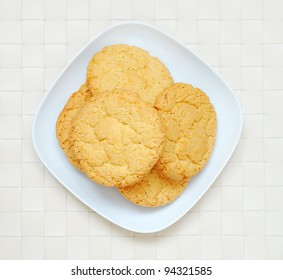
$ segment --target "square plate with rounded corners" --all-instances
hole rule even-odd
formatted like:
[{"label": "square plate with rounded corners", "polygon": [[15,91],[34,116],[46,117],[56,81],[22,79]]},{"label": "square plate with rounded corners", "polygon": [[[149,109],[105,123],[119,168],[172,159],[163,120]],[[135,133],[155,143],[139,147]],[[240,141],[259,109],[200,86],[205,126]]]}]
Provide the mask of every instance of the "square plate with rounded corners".
[{"label": "square plate with rounded corners", "polygon": [[[47,168],[68,190],[89,207],[99,214],[113,223],[131,231],[142,233],[151,233],[165,229],[177,221],[193,207],[209,188],[222,170],[232,154],[238,142],[242,129],[242,115],[238,99],[231,89],[214,70],[193,52],[168,34],[152,26],[143,23],[133,22],[128,22],[110,27],[91,40],[64,69],[45,96],[34,119],[32,135],[34,147],[39,157]],[[154,208],[147,208],[135,205],[128,201],[120,195],[116,188],[108,188],[100,186],[89,179],[71,165],[60,148],[56,138],[55,126],[58,115],[71,94],[78,89],[85,80],[87,65],[93,54],[101,50],[104,46],[121,43],[138,46],[148,51],[152,55],[157,57],[167,66],[176,82],[185,82],[200,88],[208,95],[216,110],[218,123],[215,147],[207,165],[198,175],[194,177],[180,197],[166,206]]]}]

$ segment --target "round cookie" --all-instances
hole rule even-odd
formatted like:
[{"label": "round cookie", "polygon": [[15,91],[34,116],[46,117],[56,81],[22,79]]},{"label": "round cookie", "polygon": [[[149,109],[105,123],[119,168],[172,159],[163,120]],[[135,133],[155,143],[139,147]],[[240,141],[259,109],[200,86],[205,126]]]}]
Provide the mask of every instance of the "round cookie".
[{"label": "round cookie", "polygon": [[153,105],[158,95],[167,87],[173,84],[173,80],[170,73],[164,64],[157,58],[152,56],[146,51],[138,47],[120,44],[105,47],[93,56],[88,65],[86,80],[90,90],[93,94],[96,90],[103,91],[111,91],[114,89],[122,89],[138,93],[143,100]]},{"label": "round cookie", "polygon": [[216,114],[214,108],[206,94],[199,89],[195,88],[191,85],[183,83],[176,83],[164,91],[158,98],[154,106],[158,111],[164,126],[165,133],[164,148],[160,159],[157,163],[156,168],[165,176],[175,182],[183,182],[187,181],[193,176],[197,174],[206,164],[211,154],[214,145],[216,134]]},{"label": "round cookie", "polygon": [[122,187],[134,184],[139,181],[148,173],[158,160],[162,151],[164,138],[162,125],[157,112],[151,105],[143,101],[137,94],[120,90],[116,90],[112,92],[100,92],[87,101],[74,121],[74,128],[72,136],[74,141],[74,152],[79,160],[84,173],[96,182],[105,186],[115,186]]},{"label": "round cookie", "polygon": [[154,167],[147,176],[146,176],[139,182],[133,185],[122,188],[118,188],[119,191],[125,198],[134,203],[141,206],[152,207],[162,206],[171,202],[177,198],[184,190],[187,184],[186,182],[181,183],[176,183],[166,179],[160,176],[159,172]]},{"label": "round cookie", "polygon": [[57,120],[56,125],[56,133],[58,141],[61,147],[65,153],[69,161],[77,168],[81,170],[80,164],[76,157],[76,156],[73,152],[73,143],[71,135],[73,130],[72,122],[75,117],[80,110],[87,99],[89,98],[90,94],[86,85],[87,84],[83,84],[80,89],[71,95],[60,114]]}]

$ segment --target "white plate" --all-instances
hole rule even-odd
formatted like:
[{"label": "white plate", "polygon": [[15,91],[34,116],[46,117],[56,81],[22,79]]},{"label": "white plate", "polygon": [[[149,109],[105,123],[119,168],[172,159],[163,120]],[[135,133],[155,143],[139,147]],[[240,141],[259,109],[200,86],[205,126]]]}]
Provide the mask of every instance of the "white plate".
[{"label": "white plate", "polygon": [[[46,94],[35,117],[33,125],[33,141],[35,149],[42,161],[48,169],[68,190],[89,207],[108,220],[122,227],[135,232],[145,233],[156,232],[166,228],[174,223],[190,210],[209,188],[222,170],[237,145],[242,129],[242,116],[239,102],[230,87],[198,56],[172,37],[156,28],[143,23],[128,22],[108,28],[87,44],[66,67]],[[208,95],[216,110],[218,122],[218,128],[215,146],[211,158],[203,171],[193,178],[183,194],[172,203],[165,206],[152,209],[134,205],[122,197],[115,188],[108,188],[97,185],[73,167],[66,158],[56,139],[55,126],[58,115],[69,97],[85,80],[87,65],[93,54],[100,51],[105,45],[121,43],[138,46],[146,50],[163,61],[170,71],[175,81],[186,82],[202,89]]]}]

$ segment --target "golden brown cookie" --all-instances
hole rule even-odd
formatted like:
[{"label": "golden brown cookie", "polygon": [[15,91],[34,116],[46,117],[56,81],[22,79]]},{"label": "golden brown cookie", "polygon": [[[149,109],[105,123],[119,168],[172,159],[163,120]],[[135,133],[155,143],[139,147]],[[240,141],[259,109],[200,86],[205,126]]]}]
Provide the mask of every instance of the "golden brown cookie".
[{"label": "golden brown cookie", "polygon": [[118,188],[119,191],[125,198],[134,203],[141,206],[152,207],[162,206],[171,202],[177,198],[184,190],[187,184],[186,182],[180,183],[176,183],[166,179],[160,176],[159,172],[154,167],[147,176],[146,176],[139,182],[133,185],[122,188]]},{"label": "golden brown cookie", "polygon": [[137,94],[121,90],[116,90],[111,92],[100,92],[88,100],[83,107],[74,121],[74,128],[72,136],[74,141],[74,152],[79,160],[84,173],[92,179],[100,184],[107,186],[115,186],[122,187],[134,184],[143,178],[151,169],[155,164],[159,158],[162,150],[164,137],[163,130],[157,111],[149,104],[143,101]]},{"label": "golden brown cookie", "polygon": [[89,98],[90,94],[86,85],[87,84],[83,84],[80,89],[71,95],[60,114],[57,120],[56,125],[56,133],[58,141],[61,147],[65,153],[68,159],[76,168],[81,169],[80,164],[72,150],[73,142],[71,137],[72,131],[72,121],[80,110],[87,99]]},{"label": "golden brown cookie", "polygon": [[143,100],[153,105],[158,95],[167,87],[173,84],[173,80],[166,66],[157,58],[152,56],[146,51],[138,47],[119,44],[105,47],[99,52],[94,55],[90,61],[88,66],[86,79],[89,89],[93,94],[96,90],[103,91],[111,91],[114,89],[122,89],[138,93]]},{"label": "golden brown cookie", "polygon": [[182,182],[187,181],[193,176],[197,174],[206,164],[211,154],[214,145],[216,134],[216,114],[214,108],[206,94],[199,89],[195,88],[191,85],[183,83],[176,83],[165,90],[158,98],[154,106],[158,111],[165,129],[165,134],[164,149],[156,167],[161,173],[170,179],[175,182]]}]

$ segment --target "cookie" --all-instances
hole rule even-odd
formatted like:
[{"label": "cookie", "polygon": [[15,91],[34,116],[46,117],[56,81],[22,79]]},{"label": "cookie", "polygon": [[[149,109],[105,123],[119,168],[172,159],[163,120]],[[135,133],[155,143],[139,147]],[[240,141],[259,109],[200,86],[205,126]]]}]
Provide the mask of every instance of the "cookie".
[{"label": "cookie", "polygon": [[164,148],[159,161],[157,163],[156,168],[165,176],[173,181],[178,183],[187,181],[193,176],[197,174],[205,165],[209,159],[214,145],[216,134],[216,127],[217,123],[215,110],[208,97],[203,91],[188,84],[182,83],[176,83],[165,90],[158,98],[154,106],[158,111],[164,126],[165,133]]},{"label": "cookie", "polygon": [[79,160],[84,173],[94,181],[105,186],[115,186],[122,187],[134,184],[142,179],[152,168],[159,158],[162,151],[164,135],[163,130],[157,111],[149,104],[143,101],[137,94],[121,90],[116,90],[111,92],[100,92],[90,98],[85,104],[74,121],[74,128],[72,136],[74,141],[74,152]]},{"label": "cookie", "polygon": [[118,188],[119,192],[127,199],[135,204],[142,206],[148,207],[152,207],[163,206],[171,202],[177,198],[184,190],[187,184],[186,182],[181,183],[176,183],[166,179],[161,176],[158,171],[154,167],[148,175],[144,177],[141,181],[133,185],[122,188]]},{"label": "cookie", "polygon": [[105,47],[93,56],[88,65],[86,79],[89,89],[93,94],[96,90],[101,91],[111,91],[114,89],[122,89],[138,93],[143,100],[153,105],[158,95],[167,87],[173,84],[173,80],[170,73],[164,64],[157,58],[152,56],[146,51],[138,47],[120,44]]},{"label": "cookie", "polygon": [[56,125],[56,133],[58,141],[61,147],[65,153],[68,159],[76,168],[81,169],[80,164],[72,150],[73,142],[71,136],[72,130],[72,121],[80,110],[87,99],[89,98],[90,94],[86,85],[87,84],[83,84],[80,89],[71,95],[60,114],[57,120]]}]

